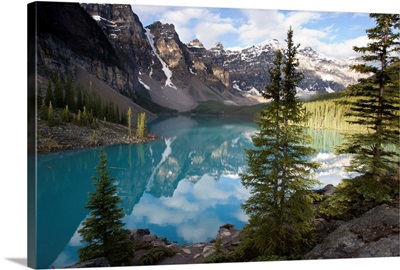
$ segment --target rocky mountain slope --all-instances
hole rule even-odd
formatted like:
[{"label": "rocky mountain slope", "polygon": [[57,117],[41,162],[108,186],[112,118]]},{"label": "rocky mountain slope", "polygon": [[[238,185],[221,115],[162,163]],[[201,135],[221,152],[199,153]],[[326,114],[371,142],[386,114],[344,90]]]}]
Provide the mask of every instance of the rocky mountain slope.
[{"label": "rocky mountain slope", "polygon": [[199,101],[215,100],[223,102],[228,100],[244,104],[248,103],[246,99],[231,94],[218,73],[223,68],[204,62],[198,57],[190,52],[187,46],[180,41],[179,36],[173,25],[156,22],[144,28],[129,5],[114,5],[82,4],[83,8],[88,12],[101,28],[121,58],[129,59],[132,63],[136,63],[136,68],[137,81],[141,84],[140,91],[151,97],[152,101],[164,107],[180,111],[186,111],[194,108]]},{"label": "rocky mountain slope", "polygon": [[[222,44],[218,43],[210,50],[213,62],[218,63],[229,71],[233,89],[251,94],[257,94],[259,90],[263,90],[269,82],[269,77],[268,70],[272,65],[275,54],[277,50],[283,50],[278,40],[272,40],[262,44],[253,46],[237,51],[225,50]],[[297,89],[299,94],[323,93],[343,90],[347,85],[356,83],[360,76],[358,73],[350,70],[349,66],[356,63],[356,59],[351,59],[339,60],[327,57],[318,53],[309,47],[299,50],[298,55],[299,63],[304,75],[304,78]]]},{"label": "rocky mountain slope", "polygon": [[[197,38],[187,44],[182,43],[173,25],[156,22],[148,26],[144,27],[130,5],[101,4],[41,3],[38,10],[38,65],[39,80],[45,85],[49,71],[61,70],[63,77],[67,70],[75,77],[75,70],[94,76],[122,95],[150,111],[155,112],[188,111],[196,107],[200,101],[214,101],[234,105],[251,105],[262,101],[258,91],[264,89],[269,80],[268,70],[271,66],[276,52],[282,48],[277,40],[235,51],[225,50],[220,42],[208,51]],[[299,94],[340,91],[349,84],[355,82],[360,77],[348,69],[353,60],[337,60],[322,56],[310,48],[305,48],[299,51],[298,58],[305,77],[298,89]]]},{"label": "rocky mountain slope", "polygon": [[94,89],[107,103],[111,96],[122,110],[130,106],[136,111],[147,111],[136,103],[149,107],[150,97],[140,96],[141,85],[137,78],[138,68],[136,62],[129,61],[121,55],[109,41],[106,35],[89,14],[77,3],[61,3],[39,2],[36,5],[37,15],[37,47],[36,51],[37,67],[37,80],[43,89],[47,88],[48,77],[52,76],[58,71],[65,80],[68,72],[75,82],[88,90],[90,80],[97,85]]}]

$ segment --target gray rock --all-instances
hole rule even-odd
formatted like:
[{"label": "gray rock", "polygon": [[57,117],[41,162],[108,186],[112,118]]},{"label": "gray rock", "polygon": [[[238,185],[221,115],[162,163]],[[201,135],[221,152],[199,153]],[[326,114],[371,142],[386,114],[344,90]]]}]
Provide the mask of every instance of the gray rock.
[{"label": "gray rock", "polygon": [[203,256],[203,254],[199,253],[197,254],[193,257],[195,260]]},{"label": "gray rock", "polygon": [[130,235],[131,240],[139,242],[143,241],[143,237],[146,235],[150,235],[150,233],[149,229],[136,229],[132,231]]},{"label": "gray rock", "polygon": [[157,238],[157,236],[155,235],[145,235],[142,237],[142,241],[147,242],[152,242],[156,240]]},{"label": "gray rock", "polygon": [[203,254],[202,254],[204,258],[205,258],[209,256],[214,252],[215,252],[215,247],[213,246],[205,246],[203,250]]},{"label": "gray rock", "polygon": [[172,243],[166,246],[168,248],[172,248],[176,250],[180,250],[180,245],[176,243]]},{"label": "gray rock", "polygon": [[190,255],[191,254],[191,250],[188,248],[182,248],[181,250],[185,253]]},{"label": "gray rock", "polygon": [[84,262],[69,266],[65,267],[66,268],[83,268],[102,267],[110,267],[110,265],[107,259],[103,257],[94,259]]},{"label": "gray rock", "polygon": [[152,242],[153,246],[160,246],[165,247],[167,246],[163,239],[157,238],[159,239],[157,239],[153,241]]},{"label": "gray rock", "polygon": [[323,188],[324,193],[322,194],[324,195],[330,195],[336,192],[337,188],[335,187],[331,184],[328,185]]},{"label": "gray rock", "polygon": [[158,263],[158,265],[169,265],[184,264],[188,264],[193,263],[193,259],[190,257],[185,256],[179,253],[177,253],[177,254],[171,257],[165,258]]},{"label": "gray rock", "polygon": [[[336,223],[340,225],[319,244],[312,249],[304,258],[307,259],[313,259],[354,258],[400,256],[399,237],[399,209],[385,205],[381,205],[372,209],[359,218],[354,219],[348,222]],[[326,227],[330,224],[320,220],[321,227]]]}]

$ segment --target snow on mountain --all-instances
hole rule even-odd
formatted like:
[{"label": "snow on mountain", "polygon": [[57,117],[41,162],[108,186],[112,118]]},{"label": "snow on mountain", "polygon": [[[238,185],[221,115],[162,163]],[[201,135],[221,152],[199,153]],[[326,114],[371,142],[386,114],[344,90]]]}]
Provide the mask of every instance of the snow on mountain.
[{"label": "snow on mountain", "polygon": [[145,88],[146,89],[150,91],[151,90],[149,86],[143,82],[141,78],[139,76],[138,79],[139,83],[141,83]]},{"label": "snow on mountain", "polygon": [[[268,70],[273,64],[276,52],[283,49],[278,40],[274,39],[267,42],[260,44],[237,50],[229,50],[225,51],[222,43],[217,43],[214,48],[210,49],[214,62],[221,64],[230,71],[231,78],[237,84],[232,86],[235,90],[248,92],[252,89],[264,89],[269,82],[269,75]],[[303,95],[313,93],[328,93],[342,90],[350,84],[356,83],[358,79],[363,76],[351,70],[350,66],[357,63],[357,59],[353,58],[340,60],[328,57],[315,51],[310,47],[306,47],[298,51],[297,57],[299,60],[299,66],[305,77],[299,85],[299,94]]]},{"label": "snow on mountain", "polygon": [[[321,90],[325,90],[325,92],[331,92],[339,90],[337,86],[341,86],[342,89],[346,87],[350,84],[353,84],[357,82],[357,80],[363,77],[363,75],[351,70],[350,66],[357,63],[357,60],[354,58],[340,60],[329,57],[315,51],[310,47],[306,47],[298,51],[297,57],[299,60],[300,67],[304,72],[306,77],[315,77],[321,80],[325,84]],[[307,80],[308,78],[304,78]]]},{"label": "snow on mountain", "polygon": [[169,86],[176,89],[171,80],[172,75],[172,71],[169,69],[167,65],[159,55],[157,52],[157,51],[154,44],[154,36],[151,34],[150,29],[146,28],[145,27],[146,33],[146,35],[149,41],[149,42],[154,54],[158,58],[162,65],[162,70],[163,70],[165,75],[167,78],[166,83],[165,81],[165,86]]},{"label": "snow on mountain", "polygon": [[[263,55],[261,54],[275,55],[276,51],[281,49],[281,47],[278,40],[274,39],[262,44],[255,45],[236,51],[232,51],[228,50],[225,54],[229,56],[229,58],[224,64],[224,66],[229,66],[229,63],[235,61],[239,61],[237,60],[248,62],[253,62],[259,57]],[[223,47],[221,43],[217,43],[218,47],[210,49],[212,52],[216,52],[220,54],[222,53]]]},{"label": "snow on mountain", "polygon": [[[97,22],[121,57],[128,56],[132,64],[132,74],[138,71],[143,73],[131,78],[142,88],[147,89],[151,87],[150,96],[155,103],[170,108],[181,110],[194,107],[199,100],[204,101],[211,100],[234,101],[238,104],[252,104],[256,102],[264,101],[258,90],[263,90],[270,82],[269,70],[272,66],[277,51],[282,49],[280,42],[275,39],[259,44],[239,49],[225,49],[222,43],[218,42],[210,49],[206,49],[199,39],[195,39],[185,44],[181,42],[179,35],[172,24],[156,22],[144,28],[139,19],[131,10],[111,5],[106,7],[94,5],[83,5],[92,17]],[[350,84],[356,83],[362,75],[350,70],[350,66],[357,63],[357,58],[341,59],[335,59],[317,52],[310,47],[300,48],[297,54],[301,70],[304,76],[297,89],[298,95],[308,95],[318,93],[330,93],[342,90]],[[171,91],[168,101],[157,99],[155,92],[165,96],[165,90],[170,88],[179,89],[179,94],[175,91]],[[181,107],[181,103],[186,103],[185,108]],[[179,103],[176,107],[172,102]]]}]

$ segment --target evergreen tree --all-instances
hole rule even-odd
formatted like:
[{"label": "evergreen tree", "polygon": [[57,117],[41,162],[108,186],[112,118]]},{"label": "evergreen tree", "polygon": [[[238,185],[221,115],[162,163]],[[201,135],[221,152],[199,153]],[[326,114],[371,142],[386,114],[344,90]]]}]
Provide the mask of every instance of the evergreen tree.
[{"label": "evergreen tree", "polygon": [[284,61],[281,51],[277,52],[273,67],[269,69],[271,80],[265,91],[260,91],[264,98],[271,99],[271,103],[262,111],[258,124],[261,130],[251,139],[256,149],[246,150],[248,166],[247,172],[241,175],[243,185],[250,188],[251,197],[241,206],[249,216],[249,224],[245,230],[246,234],[254,244],[255,250],[253,256],[293,256],[300,253],[310,238],[312,229],[311,221],[314,216],[313,205],[313,200],[317,198],[312,189],[318,182],[312,176],[314,170],[319,166],[315,163],[307,161],[307,156],[315,152],[311,147],[303,146],[309,142],[309,137],[302,133],[307,116],[296,96],[296,87],[302,78],[298,70],[298,63],[296,57],[297,47],[293,43],[293,32],[290,27],[287,36],[286,60]]},{"label": "evergreen tree", "polygon": [[69,109],[72,111],[76,110],[75,109],[75,104],[74,93],[72,85],[72,80],[70,75],[68,73],[65,81],[64,90],[65,94],[64,99],[64,105],[68,105]]},{"label": "evergreen tree", "polygon": [[86,108],[89,112],[93,110],[95,104],[93,90],[93,85],[91,80],[89,83],[89,92],[90,93],[86,94],[85,104]]},{"label": "evergreen tree", "polygon": [[52,88],[51,81],[50,77],[48,77],[48,81],[47,86],[45,98],[45,104],[48,104],[54,100]]},{"label": "evergreen tree", "polygon": [[345,142],[337,148],[337,153],[353,155],[350,164],[346,170],[360,173],[357,177],[350,179],[344,179],[340,185],[338,191],[330,198],[322,209],[323,213],[338,217],[359,215],[378,204],[391,202],[399,193],[399,133],[400,99],[399,68],[400,64],[398,54],[400,47],[399,37],[400,15],[382,14],[369,14],[376,22],[375,27],[366,30],[370,42],[365,46],[352,48],[357,52],[363,53],[363,64],[353,65],[353,69],[369,77],[359,80],[358,84],[352,85],[345,91],[346,99],[340,103],[349,107],[349,111],[345,114],[348,123],[362,127],[368,131],[349,134],[344,135]]},{"label": "evergreen tree", "polygon": [[96,168],[97,176],[91,177],[94,181],[95,191],[89,193],[89,198],[85,208],[90,209],[90,215],[83,223],[83,227],[78,231],[82,237],[82,242],[88,245],[78,250],[80,261],[85,261],[96,258],[103,257],[107,258],[112,266],[118,266],[129,265],[134,254],[133,247],[133,243],[129,238],[129,236],[123,228],[124,224],[121,220],[124,216],[123,209],[118,207],[121,201],[117,194],[117,186],[114,184],[115,178],[110,177],[111,172],[108,168],[107,164],[108,160],[103,149],[100,149],[100,160]]},{"label": "evergreen tree", "polygon": [[53,126],[56,125],[56,119],[54,115],[54,110],[52,104],[52,102],[49,102],[48,112],[47,117],[47,123],[49,126]]},{"label": "evergreen tree", "polygon": [[69,110],[69,106],[67,105],[66,105],[64,110],[63,117],[64,122],[69,122],[70,120]]},{"label": "evergreen tree", "polygon": [[132,134],[132,111],[130,106],[127,113],[128,134],[130,137]]},{"label": "evergreen tree", "polygon": [[400,15],[382,14],[370,14],[370,18],[375,18],[376,26],[366,30],[370,43],[363,47],[354,47],[354,51],[363,53],[364,64],[355,65],[351,68],[361,73],[374,75],[364,79],[360,79],[358,84],[350,86],[346,92],[347,100],[341,104],[350,105],[350,111],[345,115],[354,119],[347,119],[348,123],[360,125],[366,128],[368,132],[364,133],[347,134],[345,138],[347,141],[338,148],[338,152],[352,154],[353,158],[351,164],[346,170],[358,172],[366,177],[378,182],[389,176],[398,176],[399,157],[397,152],[388,150],[387,145],[395,145],[399,148],[399,109],[399,67],[398,63],[391,68],[392,64],[399,61],[398,52],[400,48],[399,36]]},{"label": "evergreen tree", "polygon": [[82,114],[80,109],[79,108],[76,120],[76,124],[80,126],[82,125]]},{"label": "evergreen tree", "polygon": [[140,139],[144,139],[147,135],[146,119],[146,115],[143,111],[143,113],[139,113],[137,117],[136,135],[137,138]]},{"label": "evergreen tree", "polygon": [[43,98],[42,100],[40,109],[39,114],[41,118],[41,119],[46,120],[47,120],[48,110],[46,104],[45,106],[45,102]]},{"label": "evergreen tree", "polygon": [[62,84],[61,77],[60,73],[58,72],[55,77],[54,88],[54,107],[63,108],[64,106],[64,96]]},{"label": "evergreen tree", "polygon": [[89,118],[86,108],[86,106],[83,107],[82,118],[82,124],[85,126],[89,124]]},{"label": "evergreen tree", "polygon": [[84,105],[83,96],[82,90],[80,86],[77,86],[76,91],[76,109],[78,110],[82,110]]}]

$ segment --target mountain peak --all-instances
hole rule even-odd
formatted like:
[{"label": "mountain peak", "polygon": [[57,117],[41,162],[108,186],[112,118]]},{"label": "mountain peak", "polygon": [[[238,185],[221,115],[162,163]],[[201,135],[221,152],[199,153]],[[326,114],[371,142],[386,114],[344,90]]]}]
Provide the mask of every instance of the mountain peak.
[{"label": "mountain peak", "polygon": [[220,50],[224,50],[224,47],[222,43],[220,42],[216,42],[213,48],[216,49]]},{"label": "mountain peak", "polygon": [[188,43],[187,44],[188,47],[195,48],[204,48],[204,45],[198,40],[200,39],[195,38],[195,39],[191,41]]},{"label": "mountain peak", "polygon": [[153,28],[157,28],[171,32],[175,32],[175,28],[174,24],[170,24],[166,23],[165,24],[159,21],[157,21],[147,26],[146,28],[153,29]]}]

